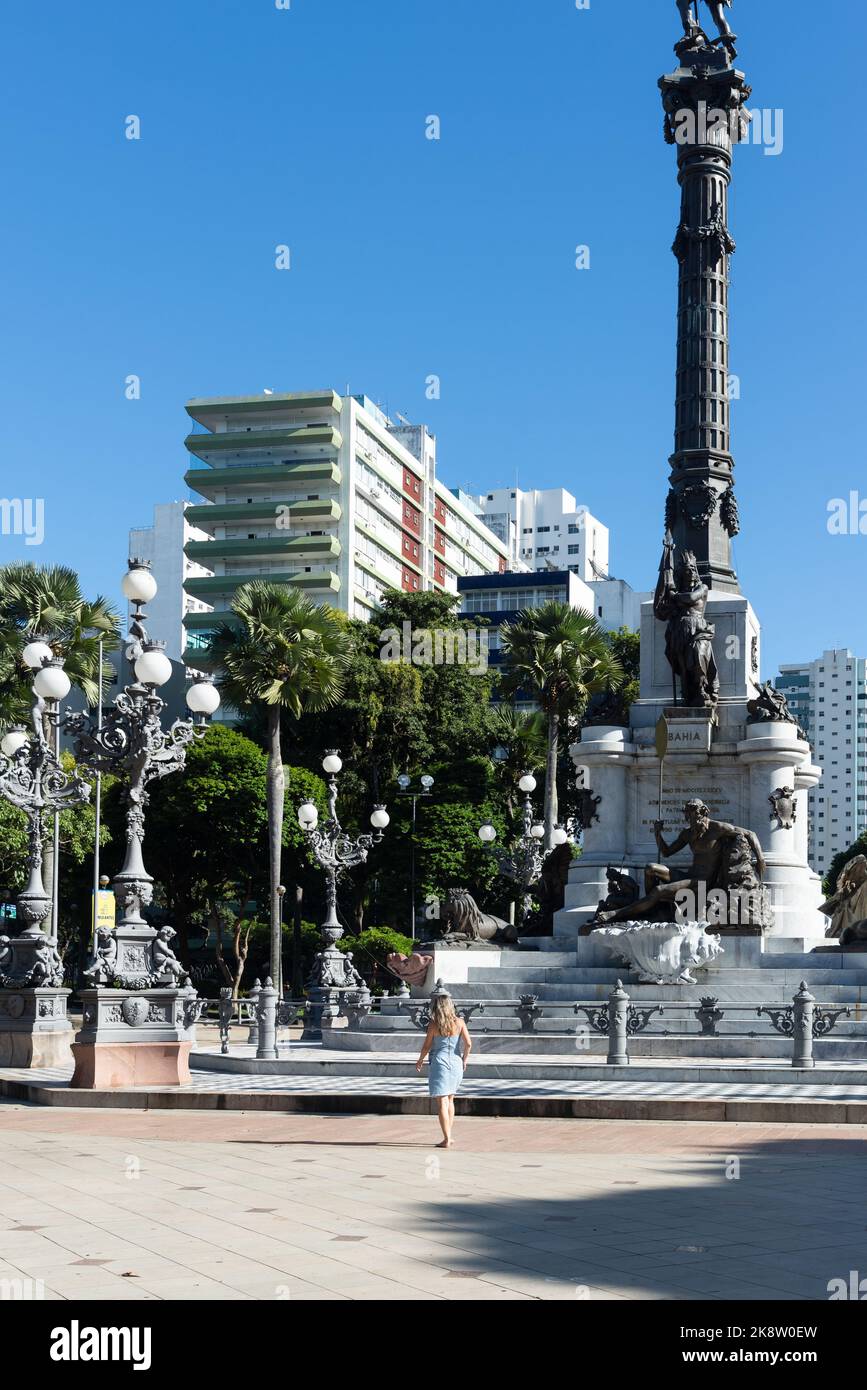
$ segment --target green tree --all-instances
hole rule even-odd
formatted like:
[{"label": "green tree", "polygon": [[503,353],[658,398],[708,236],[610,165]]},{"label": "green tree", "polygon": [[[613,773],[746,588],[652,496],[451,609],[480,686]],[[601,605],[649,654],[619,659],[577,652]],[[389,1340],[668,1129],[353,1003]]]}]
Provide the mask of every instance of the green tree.
[{"label": "green tree", "polygon": [[[0,678],[8,696],[23,696],[27,707],[31,702],[28,691],[33,677],[21,663],[20,654],[27,642],[40,634],[63,661],[65,670],[73,685],[81,690],[91,706],[96,702],[98,690],[100,641],[104,656],[119,646],[119,616],[107,600],[100,596],[92,600],[84,599],[77,574],[68,567],[43,567],[28,563],[17,563],[0,568]],[[106,664],[103,675],[110,675],[110,669]]]},{"label": "green tree", "polygon": [[281,584],[256,581],[237,590],[232,603],[233,621],[222,625],[215,636],[211,651],[223,697],[230,707],[240,711],[260,704],[267,714],[267,768],[272,963],[279,976],[281,955],[281,901],[280,894],[285,788],[281,735],[281,710],[297,721],[305,711],[321,711],[333,707],[342,694],[351,645],[343,619],[328,607],[313,604],[296,590]]},{"label": "green tree", "polygon": [[613,654],[622,668],[622,683],[611,688],[600,691],[590,700],[584,722],[590,724],[628,725],[631,707],[638,698],[640,691],[640,634],[622,626],[619,630],[606,633],[606,639]]},{"label": "green tree", "polygon": [[520,798],[518,783],[525,773],[534,773],[544,768],[547,755],[547,726],[545,716],[540,712],[517,711],[510,703],[492,707],[490,721],[490,738],[498,780],[504,792],[510,817],[514,815]]},{"label": "green tree", "polygon": [[[456,781],[454,800],[480,804],[474,778],[469,771],[474,761],[490,754],[489,702],[493,678],[478,662],[437,661],[436,643],[429,640],[439,633],[442,653],[471,626],[455,617],[456,596],[429,591],[413,594],[389,591],[368,623],[348,623],[353,648],[343,698],[327,715],[308,715],[286,732],[293,762],[320,760],[323,747],[339,747],[345,766],[340,782],[340,819],[352,833],[369,830],[369,815],[374,803],[387,802],[393,820],[384,841],[343,883],[353,889],[353,904],[346,917],[351,931],[360,932],[368,909],[375,907],[375,919],[382,922],[384,912],[403,925],[409,922],[409,798],[398,796],[397,775],[406,771],[416,780],[424,772],[436,778],[434,796],[419,804],[419,826],[444,796],[444,778]],[[405,630],[410,639],[404,648]]]},{"label": "green tree", "polygon": [[[233,934],[240,922],[250,922],[250,910],[268,897],[268,758],[263,749],[227,725],[212,724],[203,740],[189,748],[184,775],[155,783],[148,811],[146,844],[148,864],[161,889],[166,909],[178,932],[184,951],[188,953],[191,933],[207,925],[219,941],[218,929],[230,920]],[[323,781],[306,770],[289,768],[282,830],[283,866],[293,878],[309,883],[309,853],[295,813],[299,802],[311,799],[324,815],[328,799]]]},{"label": "green tree", "polygon": [[608,642],[604,631],[593,617],[564,603],[550,601],[537,608],[524,611],[501,629],[501,644],[504,656],[503,692],[514,697],[521,694],[536,701],[547,720],[547,746],[544,817],[546,850],[551,851],[558,812],[557,771],[561,726],[563,721],[582,712],[595,693],[617,688],[623,682],[623,668]]}]

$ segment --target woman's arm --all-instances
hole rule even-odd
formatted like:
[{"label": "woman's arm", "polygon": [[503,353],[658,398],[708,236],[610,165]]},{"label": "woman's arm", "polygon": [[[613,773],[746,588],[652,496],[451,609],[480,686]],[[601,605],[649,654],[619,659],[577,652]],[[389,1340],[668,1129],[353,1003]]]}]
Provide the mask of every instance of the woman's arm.
[{"label": "woman's arm", "polygon": [[417,1072],[420,1073],[425,1060],[431,1048],[434,1038],[434,1029],[432,1023],[428,1028],[416,1065]]},{"label": "woman's arm", "polygon": [[462,1059],[464,1067],[467,1065],[473,1046],[472,1040],[466,1023],[463,1019],[461,1022],[461,1030],[464,1046]]}]

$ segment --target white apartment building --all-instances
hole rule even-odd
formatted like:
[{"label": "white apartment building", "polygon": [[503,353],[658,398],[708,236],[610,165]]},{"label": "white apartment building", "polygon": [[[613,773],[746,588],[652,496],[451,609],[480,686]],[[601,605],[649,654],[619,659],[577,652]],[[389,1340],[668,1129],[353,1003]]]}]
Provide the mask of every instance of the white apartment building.
[{"label": "white apartment building", "polygon": [[[204,574],[186,579],[186,593],[225,617],[235,588],[259,576],[282,580],[356,618],[367,619],[387,589],[457,591],[459,577],[506,570],[509,548],[487,526],[474,501],[457,496],[437,478],[436,440],[425,427],[392,422],[371,399],[324,391],[193,400],[185,407],[196,426],[184,443],[194,461],[185,479],[198,498],[186,516],[204,535],[185,544],[187,557],[203,567]],[[192,612],[186,618],[188,663],[207,647],[214,616]]]},{"label": "white apartment building", "polygon": [[809,736],[816,763],[823,768],[823,780],[809,794],[809,856],[812,867],[824,876],[837,852],[848,849],[867,826],[867,663],[847,649],[826,650],[820,658],[811,662],[781,665],[776,687],[786,695],[792,712]]},{"label": "white apartment building", "polygon": [[184,586],[189,579],[208,577],[209,571],[184,552],[188,544],[207,540],[207,533],[191,524],[187,515],[189,504],[182,501],[155,505],[151,527],[131,529],[129,533],[129,556],[150,562],[153,574],[158,584],[158,593],[147,607],[148,629],[154,639],[166,642],[166,653],[173,661],[181,661],[186,644],[185,617],[211,612],[208,604],[188,594]]},{"label": "white apartment building", "polygon": [[500,488],[477,498],[485,522],[509,548],[509,569],[519,571],[525,568],[539,572],[569,569],[586,583],[607,577],[609,570],[609,530],[583,506],[579,506],[574,496],[562,488],[527,491]]}]

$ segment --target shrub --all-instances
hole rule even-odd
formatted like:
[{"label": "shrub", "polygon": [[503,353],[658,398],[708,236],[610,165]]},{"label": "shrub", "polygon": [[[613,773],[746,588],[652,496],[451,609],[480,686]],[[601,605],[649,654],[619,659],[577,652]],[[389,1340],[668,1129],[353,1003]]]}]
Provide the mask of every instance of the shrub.
[{"label": "shrub", "polygon": [[352,953],[354,966],[365,981],[371,988],[395,983],[395,977],[389,974],[385,967],[386,957],[394,951],[409,956],[415,947],[410,938],[390,927],[375,926],[366,929],[358,935],[346,935],[337,943],[340,950]]}]

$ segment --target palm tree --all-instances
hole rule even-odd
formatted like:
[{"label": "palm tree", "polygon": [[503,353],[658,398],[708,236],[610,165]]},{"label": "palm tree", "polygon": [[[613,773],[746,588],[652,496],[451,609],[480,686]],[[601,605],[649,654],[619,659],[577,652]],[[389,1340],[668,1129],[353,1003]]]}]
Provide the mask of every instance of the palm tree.
[{"label": "palm tree", "polygon": [[518,783],[523,774],[539,771],[546,764],[547,748],[547,720],[540,711],[523,712],[508,704],[491,706],[489,718],[489,735],[494,753],[497,774],[504,787],[509,815],[513,816],[519,795]]},{"label": "palm tree", "polygon": [[314,604],[297,590],[282,584],[258,580],[237,589],[232,604],[233,620],[218,627],[209,652],[217,671],[219,686],[227,704],[239,711],[257,704],[264,705],[267,716],[267,796],[269,831],[271,946],[271,970],[275,985],[282,990],[282,909],[280,892],[285,783],[281,743],[281,715],[284,710],[297,721],[304,712],[321,712],[333,706],[341,696],[352,643],[339,615],[332,608]]},{"label": "palm tree", "polygon": [[622,665],[612,652],[605,632],[592,616],[565,603],[550,601],[538,608],[520,612],[514,623],[501,626],[501,645],[504,655],[503,692],[514,697],[519,693],[536,701],[547,721],[547,750],[544,817],[546,851],[553,849],[553,832],[557,822],[558,806],[556,779],[561,724],[564,719],[579,713],[594,694],[616,688],[624,680]]},{"label": "palm tree", "polygon": [[82,691],[91,706],[97,699],[101,644],[104,653],[115,649],[119,644],[119,615],[101,595],[90,602],[83,597],[77,573],[68,567],[43,567],[28,563],[19,563],[0,568],[0,679],[10,692],[17,679],[23,685],[28,681],[17,660],[23,646],[36,635],[42,635],[64,662],[64,668],[73,685]]},{"label": "palm tree", "polygon": [[[119,645],[119,615],[101,595],[90,602],[83,597],[77,573],[68,567],[16,563],[0,568],[0,724],[23,722],[29,718],[32,705],[30,690],[33,674],[24,667],[20,659],[25,643],[40,634],[63,661],[65,670],[74,687],[81,690],[90,706],[97,702],[101,658]],[[48,842],[43,859],[43,876],[50,893],[54,875],[54,842]],[[43,731],[47,741],[52,731],[46,715]]]}]

